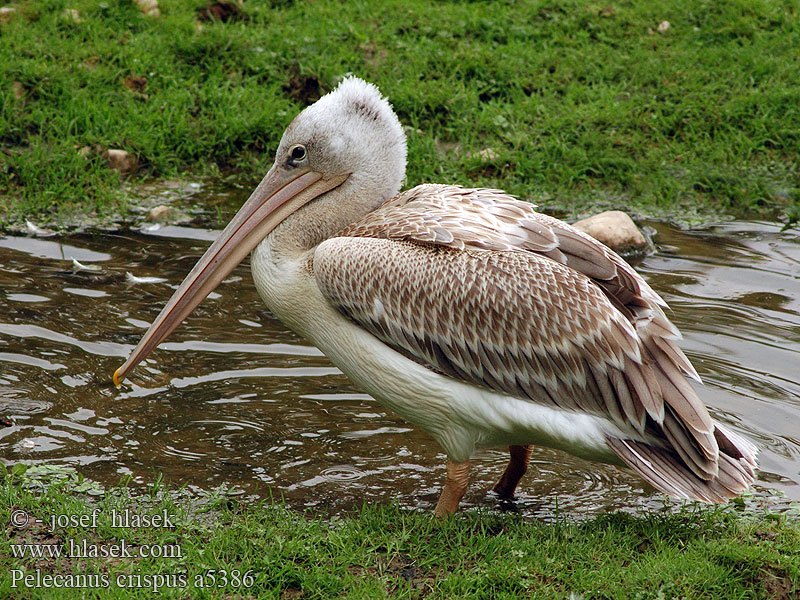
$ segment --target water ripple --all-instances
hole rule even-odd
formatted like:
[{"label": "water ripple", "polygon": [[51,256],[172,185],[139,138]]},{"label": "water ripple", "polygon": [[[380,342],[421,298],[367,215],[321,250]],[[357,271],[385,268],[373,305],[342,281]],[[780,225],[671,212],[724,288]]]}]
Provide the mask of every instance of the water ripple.
[{"label": "water ripple", "polygon": [[[445,476],[446,458],[426,433],[409,425],[354,387],[319,351],[282,326],[265,310],[251,282],[248,266],[240,266],[219,286],[217,298],[207,300],[117,391],[109,382],[110,374],[127,356],[174,288],[219,232],[178,227],[163,227],[140,233],[48,239],[0,237],[0,283],[5,301],[0,324],[0,415],[15,423],[0,430],[0,455],[4,463],[43,460],[80,464],[86,475],[112,485],[124,474],[143,484],[158,470],[175,483],[209,488],[225,483],[264,497],[281,495],[291,504],[336,510],[368,501],[393,502],[427,511],[434,505]],[[697,390],[719,420],[754,440],[761,450],[760,485],[800,499],[800,295],[800,239],[774,224],[734,222],[703,230],[680,231],[656,222],[658,250],[637,268],[671,306],[670,316],[686,336],[681,343],[706,383]],[[488,492],[508,462],[506,450],[485,450],[474,457],[466,506],[496,506],[549,519],[555,514],[585,515],[618,508],[658,509],[663,498],[626,470],[588,463],[554,450],[536,448],[516,502],[506,506]],[[167,279],[169,286],[131,285],[125,283],[125,272]],[[80,270],[71,259],[99,266],[100,270]]]}]

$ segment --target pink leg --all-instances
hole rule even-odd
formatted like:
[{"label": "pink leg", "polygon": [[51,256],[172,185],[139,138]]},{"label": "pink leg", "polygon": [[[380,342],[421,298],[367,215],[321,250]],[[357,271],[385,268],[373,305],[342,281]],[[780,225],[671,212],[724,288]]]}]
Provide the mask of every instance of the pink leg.
[{"label": "pink leg", "polygon": [[455,462],[448,458],[447,463],[447,476],[445,484],[435,509],[435,515],[438,517],[443,517],[454,513],[457,509],[461,499],[466,491],[468,484],[468,478],[470,465],[468,460],[461,462]]}]

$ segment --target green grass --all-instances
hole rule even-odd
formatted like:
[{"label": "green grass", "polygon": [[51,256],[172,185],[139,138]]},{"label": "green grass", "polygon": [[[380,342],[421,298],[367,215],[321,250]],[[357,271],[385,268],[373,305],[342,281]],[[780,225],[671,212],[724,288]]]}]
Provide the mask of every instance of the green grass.
[{"label": "green grass", "polygon": [[[594,206],[626,207],[652,214],[795,214],[800,200],[800,61],[800,10],[796,2],[678,0],[672,3],[639,0],[591,4],[579,1],[487,2],[428,2],[408,0],[381,2],[245,2],[240,20],[202,22],[198,29],[197,0],[162,1],[160,18],[144,16],[133,3],[86,0],[24,0],[13,4],[17,13],[0,27],[0,226],[31,218],[57,221],[77,212],[107,214],[126,209],[119,175],[107,167],[101,151],[118,147],[137,155],[140,167],[132,183],[151,177],[231,176],[250,186],[265,172],[282,130],[298,110],[335,85],[340,76],[350,71],[378,84],[390,98],[410,134],[408,185],[433,181],[502,187],[521,197],[580,213]],[[475,155],[485,147],[495,150],[497,157],[488,161]],[[66,8],[78,10],[79,23],[63,12]],[[664,20],[672,26],[661,34],[656,27]]]},{"label": "green grass", "polygon": [[[124,487],[105,490],[55,466],[49,476],[6,475],[0,484],[0,518],[8,534],[0,544],[0,597],[29,598],[152,598],[154,581],[160,597],[247,598],[483,598],[686,599],[703,598],[792,600],[800,595],[800,520],[769,514],[736,514],[731,508],[710,510],[688,507],[679,512],[634,516],[621,513],[604,515],[580,524],[563,520],[549,523],[507,514],[468,512],[442,522],[428,515],[388,506],[368,506],[343,517],[322,520],[311,513],[302,514],[273,503],[255,505],[220,492],[200,500],[166,490],[158,479],[149,491],[137,497]],[[180,558],[139,558],[122,560],[65,558],[55,559],[15,558],[10,544],[69,544],[69,540],[96,546],[120,544],[123,539],[130,548],[180,547]],[[21,569],[29,576],[90,574],[107,577],[107,587],[79,590],[44,586],[36,588],[14,580],[13,570]],[[116,529],[110,522],[112,511],[122,514],[127,508],[130,515],[159,515],[165,510],[174,527]],[[48,529],[52,514],[88,518],[97,509],[97,523]],[[226,585],[213,589],[198,589],[197,580],[219,584],[223,573],[248,585]],[[32,519],[26,527],[8,526],[13,511],[24,510]]]}]

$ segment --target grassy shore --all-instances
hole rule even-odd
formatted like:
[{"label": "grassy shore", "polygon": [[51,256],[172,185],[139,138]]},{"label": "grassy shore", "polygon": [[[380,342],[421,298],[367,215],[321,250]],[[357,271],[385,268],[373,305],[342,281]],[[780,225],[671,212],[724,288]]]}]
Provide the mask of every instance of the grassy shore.
[{"label": "grassy shore", "polygon": [[[389,506],[366,507],[342,518],[324,520],[274,504],[252,505],[220,492],[200,498],[171,493],[156,481],[150,491],[135,497],[124,487],[106,490],[61,468],[44,477],[40,468],[38,476],[6,474],[0,485],[0,517],[8,533],[0,544],[0,598],[153,598],[239,598],[447,598],[636,599],[703,598],[792,600],[800,595],[800,520],[785,516],[689,506],[681,511],[637,516],[610,513],[582,523],[563,521],[548,523],[508,514],[470,512],[441,522],[431,516]],[[124,543],[131,558],[80,558],[79,554],[112,553]],[[123,527],[144,516],[150,518],[149,526]],[[31,558],[31,546],[45,548],[43,557]],[[52,558],[48,547],[62,547],[62,557]],[[52,528],[53,516],[66,522]]]},{"label": "grassy shore", "polygon": [[138,168],[126,177],[135,185],[147,178],[229,177],[252,186],[266,170],[282,130],[299,109],[333,87],[349,71],[377,83],[390,98],[410,136],[408,185],[429,181],[495,186],[541,203],[582,212],[593,207],[627,207],[650,214],[676,216],[688,212],[796,218],[800,196],[797,150],[800,140],[800,22],[797,5],[790,2],[633,1],[612,3],[568,1],[430,3],[417,0],[381,2],[247,2],[237,11],[205,10],[206,0],[163,1],[160,16],[145,16],[133,2],[97,2],[93,0],[21,0],[0,18],[0,227],[29,218],[52,222],[76,214],[113,214],[127,208],[120,174],[109,167],[104,151],[121,148],[137,158]]}]

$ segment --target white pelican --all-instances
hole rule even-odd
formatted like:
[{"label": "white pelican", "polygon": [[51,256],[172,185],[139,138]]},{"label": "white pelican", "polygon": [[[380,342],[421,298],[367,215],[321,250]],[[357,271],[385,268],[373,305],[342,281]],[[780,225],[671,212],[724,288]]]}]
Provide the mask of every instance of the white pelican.
[{"label": "white pelican", "polygon": [[247,201],[185,279],[124,364],[113,374],[116,386],[252,251],[252,274],[262,299],[277,318],[321,349],[353,382],[392,410],[428,432],[447,453],[447,478],[435,510],[438,515],[454,513],[467,487],[470,454],[480,447],[510,446],[510,463],[493,490],[510,498],[526,470],[533,443],[552,447],[595,460],[627,465],[656,488],[672,496],[716,503],[742,493],[754,479],[756,447],[712,419],[687,378],[700,378],[676,342],[680,334],[664,313],[665,303],[631,267],[607,247],[560,220],[537,213],[532,205],[495,190],[424,184],[398,195],[406,165],[406,138],[396,115],[375,86],[352,76],[293,119],[280,141],[274,164]]}]

